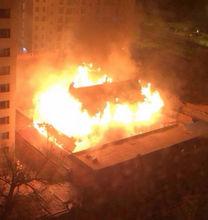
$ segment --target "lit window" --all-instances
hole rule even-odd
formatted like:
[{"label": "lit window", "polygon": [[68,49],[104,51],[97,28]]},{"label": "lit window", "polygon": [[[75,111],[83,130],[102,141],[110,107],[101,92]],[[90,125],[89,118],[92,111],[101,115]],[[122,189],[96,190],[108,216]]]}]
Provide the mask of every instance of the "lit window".
[{"label": "lit window", "polygon": [[10,56],[10,48],[0,48],[0,57],[6,57]]},{"label": "lit window", "polygon": [[0,75],[6,75],[10,74],[10,66],[0,66]]},{"label": "lit window", "polygon": [[8,84],[0,84],[0,92],[9,92],[10,90],[10,85]]},{"label": "lit window", "polygon": [[0,120],[0,124],[9,124],[9,117],[8,116],[6,117],[1,117]]},{"label": "lit window", "polygon": [[10,29],[0,29],[0,38],[10,38]]},{"label": "lit window", "polygon": [[0,134],[0,138],[4,140],[5,139],[9,139],[9,132],[3,132],[1,133]]},{"label": "lit window", "polygon": [[4,109],[9,108],[10,103],[7,99],[6,101],[0,101],[0,109]]},{"label": "lit window", "polygon": [[10,18],[10,9],[0,9],[0,18]]}]

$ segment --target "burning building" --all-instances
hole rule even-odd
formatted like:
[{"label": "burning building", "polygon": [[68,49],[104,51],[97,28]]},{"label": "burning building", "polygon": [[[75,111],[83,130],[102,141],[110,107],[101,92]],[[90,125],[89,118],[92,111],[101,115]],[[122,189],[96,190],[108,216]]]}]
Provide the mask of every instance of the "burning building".
[{"label": "burning building", "polygon": [[[98,72],[102,72],[98,67],[96,74],[91,76],[90,73],[95,72],[94,68],[92,64],[75,67],[75,75],[71,79],[71,74],[66,74],[60,79],[56,79],[37,93],[34,100],[35,107],[34,111],[33,120],[29,120],[21,114],[17,115],[17,121],[19,125],[17,132],[17,140],[22,152],[29,147],[32,147],[39,151],[43,156],[51,155],[51,160],[56,161],[66,172],[73,173],[74,178],[80,178],[80,173],[84,173],[84,182],[89,179],[89,182],[93,181],[94,175],[98,176],[105,172],[110,173],[126,165],[124,164],[137,164],[140,159],[150,154],[177,146],[181,144],[193,141],[207,133],[208,126],[204,119],[198,111],[192,111],[190,114],[190,107],[178,101],[174,101],[174,97],[169,97],[174,107],[170,109],[166,100],[150,83],[143,83],[137,80],[133,80],[121,82],[114,82],[112,78],[102,73],[100,77]],[[124,169],[121,173],[130,171]],[[193,119],[197,119],[196,123]]]},{"label": "burning building", "polygon": [[[38,92],[34,101],[35,102],[34,123],[35,127],[47,135],[46,129],[39,125],[44,123],[52,125],[55,129],[69,137],[75,138],[76,151],[77,151],[103,143],[107,142],[113,139],[132,135],[138,133],[142,127],[147,129],[161,120],[164,103],[158,91],[154,91],[149,83],[141,85],[139,81],[135,80],[124,82],[112,82],[112,79],[106,74],[99,76],[100,69],[96,68],[97,72],[94,69],[93,65],[86,64],[75,68],[75,75],[69,90],[68,89],[70,82],[70,77],[65,76],[58,82],[56,81],[48,87],[43,88],[43,91]],[[125,90],[122,93],[121,89]]]}]

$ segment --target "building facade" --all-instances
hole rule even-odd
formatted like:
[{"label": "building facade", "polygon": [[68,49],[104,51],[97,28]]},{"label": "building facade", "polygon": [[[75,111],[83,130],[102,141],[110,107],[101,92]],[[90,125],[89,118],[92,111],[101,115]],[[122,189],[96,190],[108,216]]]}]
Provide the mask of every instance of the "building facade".
[{"label": "building facade", "polygon": [[135,0],[63,0],[22,0],[22,24],[25,30],[21,37],[24,42],[22,45],[27,45],[28,50],[34,52],[39,52],[49,50],[56,50],[70,48],[74,43],[77,37],[78,37],[93,29],[97,32],[101,29],[107,30],[107,28],[111,29],[113,28],[118,30],[120,26],[125,33],[124,27],[128,28],[129,26],[128,21],[130,21],[129,17],[132,16],[135,6]]},{"label": "building facade", "polygon": [[31,52],[32,40],[32,17],[33,5],[31,0],[19,0],[18,9],[19,13],[19,17],[18,21],[19,25],[17,25],[21,28],[19,28],[18,39],[18,51],[24,53]]},{"label": "building facade", "polygon": [[8,149],[12,151],[14,150],[15,142],[15,82],[16,60],[16,52],[17,54],[16,47],[16,26],[15,22],[17,21],[16,16],[16,0],[1,0],[0,3],[0,149]]}]

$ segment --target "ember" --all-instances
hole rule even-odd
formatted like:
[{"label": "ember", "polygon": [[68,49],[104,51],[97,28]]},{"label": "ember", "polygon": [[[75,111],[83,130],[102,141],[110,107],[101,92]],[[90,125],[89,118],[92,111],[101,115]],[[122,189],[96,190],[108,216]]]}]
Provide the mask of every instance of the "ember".
[{"label": "ember", "polygon": [[[35,104],[34,123],[35,127],[44,135],[48,135],[46,129],[40,124],[48,124],[54,127],[58,131],[69,137],[73,137],[75,140],[75,151],[79,151],[96,145],[111,141],[114,139],[134,135],[140,132],[141,128],[152,126],[161,119],[162,115],[161,113],[164,106],[164,102],[158,91],[153,90],[150,83],[143,85],[138,84],[138,93],[142,98],[133,102],[122,101],[117,98],[114,100],[110,99],[105,102],[103,108],[92,115],[89,113],[88,109],[84,108],[82,102],[74,96],[68,91],[69,85],[72,83],[74,87],[81,87],[97,85],[106,83],[110,83],[114,80],[105,74],[99,78],[97,76],[100,71],[100,67],[95,70],[92,64],[89,65],[85,64],[76,68],[74,80],[71,79],[71,76],[62,78],[53,82],[42,91],[38,92],[34,100]],[[109,138],[109,133],[111,134]]]}]

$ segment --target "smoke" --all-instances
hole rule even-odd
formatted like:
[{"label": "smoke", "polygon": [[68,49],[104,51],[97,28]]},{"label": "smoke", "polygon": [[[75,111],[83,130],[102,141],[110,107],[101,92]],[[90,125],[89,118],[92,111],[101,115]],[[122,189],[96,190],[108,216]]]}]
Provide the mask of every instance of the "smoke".
[{"label": "smoke", "polygon": [[[51,47],[46,47],[51,43],[42,41],[46,49],[37,53],[35,51],[32,55],[28,54],[19,56],[17,64],[17,107],[21,109],[28,109],[27,113],[31,114],[33,107],[32,101],[36,92],[47,86],[56,79],[63,78],[64,74],[69,78],[69,73],[68,69],[75,64],[92,63],[100,67],[110,76],[116,81],[134,78],[137,71],[137,67],[131,56],[130,47],[135,40],[135,36],[137,25],[136,6],[133,0],[128,4],[126,0],[122,0],[116,5],[110,4],[105,7],[101,5],[100,7],[94,6],[84,8],[84,11],[79,21],[75,20],[73,25],[71,27],[63,26],[61,34],[57,32],[57,35],[60,39],[57,45],[58,50],[51,50]],[[90,8],[90,11],[86,11]],[[28,94],[25,96],[22,94]]]}]

